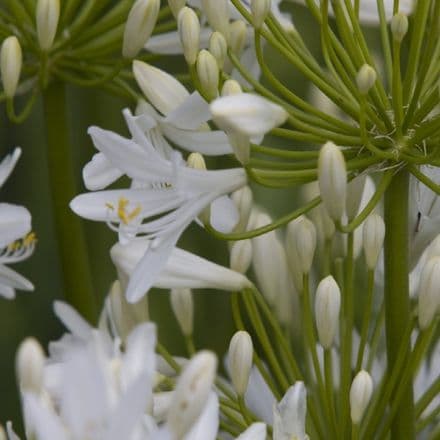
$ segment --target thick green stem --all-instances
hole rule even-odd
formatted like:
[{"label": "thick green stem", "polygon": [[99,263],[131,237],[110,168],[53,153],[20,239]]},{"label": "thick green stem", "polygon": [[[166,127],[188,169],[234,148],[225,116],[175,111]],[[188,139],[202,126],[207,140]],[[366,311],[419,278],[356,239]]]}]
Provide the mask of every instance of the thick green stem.
[{"label": "thick green stem", "polygon": [[[408,212],[409,174],[405,168],[395,175],[385,194],[385,222],[386,226],[385,249],[385,305],[386,339],[388,368],[390,372],[397,359],[400,350],[405,350],[408,357],[410,350],[410,339],[408,335],[407,341],[401,341],[411,317],[410,312],[408,265],[409,256],[408,243]],[[398,416],[394,418],[392,425],[392,439],[407,440],[415,438],[415,419],[412,381],[409,381],[397,412]],[[391,405],[395,392],[391,398]]]},{"label": "thick green stem", "polygon": [[58,245],[58,250],[63,276],[65,298],[87,319],[93,323],[96,318],[96,307],[88,258],[86,242],[80,219],[69,209],[69,203],[77,193],[74,175],[72,153],[69,142],[69,133],[66,112],[65,86],[61,83],[54,83],[47,88],[44,94],[44,107],[47,142],[47,152],[50,184],[53,207],[53,213]]}]

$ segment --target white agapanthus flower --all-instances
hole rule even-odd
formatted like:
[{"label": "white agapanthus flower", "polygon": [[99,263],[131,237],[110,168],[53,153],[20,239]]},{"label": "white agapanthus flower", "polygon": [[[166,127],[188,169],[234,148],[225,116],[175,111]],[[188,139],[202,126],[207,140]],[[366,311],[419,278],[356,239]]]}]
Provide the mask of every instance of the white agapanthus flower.
[{"label": "white agapanthus flower", "polygon": [[144,236],[150,238],[152,242],[132,275],[128,286],[127,295],[133,301],[139,299],[155,282],[183,231],[207,207],[211,205],[211,222],[214,227],[223,231],[230,231],[238,221],[238,215],[234,204],[226,195],[244,186],[247,180],[245,171],[240,168],[212,171],[190,168],[186,164],[179,153],[173,150],[168,157],[151,143],[142,128],[142,116],[133,117],[127,109],[124,113],[133,139],[126,139],[112,132],[93,127],[88,130],[96,147],[103,155],[93,158],[100,162],[104,161],[130,178],[132,183],[130,188],[124,189],[93,192],[76,197],[71,203],[71,207],[78,215],[92,220],[105,222],[118,231],[121,243],[126,243],[136,236]]},{"label": "white agapanthus flower", "polygon": [[[30,291],[34,289],[32,283],[18,273],[6,266],[8,264],[19,262],[27,258],[33,253],[35,245],[35,236],[31,232],[31,216],[28,210],[24,207],[6,203],[0,203],[0,296],[10,299],[15,298],[15,289]],[[1,188],[13,170],[21,154],[21,148],[16,148],[13,152],[5,157],[0,164],[0,188]]]}]

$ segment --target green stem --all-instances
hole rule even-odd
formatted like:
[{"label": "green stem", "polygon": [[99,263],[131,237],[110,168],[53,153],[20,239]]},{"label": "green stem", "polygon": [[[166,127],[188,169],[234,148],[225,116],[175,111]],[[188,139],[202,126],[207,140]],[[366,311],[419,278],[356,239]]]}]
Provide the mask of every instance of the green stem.
[{"label": "green stem", "polygon": [[[408,243],[408,213],[409,175],[407,170],[403,169],[395,175],[385,194],[385,206],[384,210],[386,230],[385,243],[385,311],[387,360],[390,375],[399,353],[399,349],[406,351],[406,358],[410,352],[410,340],[409,335],[406,341],[402,340],[404,330],[411,319],[409,291],[408,262],[409,258]],[[412,381],[409,380],[397,411],[398,417],[394,418],[391,430],[393,438],[404,440],[415,438],[415,420]],[[392,394],[390,403],[392,406],[394,396]]]},{"label": "green stem", "polygon": [[88,258],[86,242],[80,219],[70,210],[69,203],[77,193],[74,174],[72,152],[69,144],[68,125],[66,111],[66,104],[65,89],[63,83],[54,83],[47,88],[44,94],[44,107],[47,141],[47,152],[50,184],[53,204],[55,228],[57,237],[59,257],[62,269],[64,285],[64,294],[68,302],[72,304],[85,318],[92,322],[96,320],[96,307]]}]

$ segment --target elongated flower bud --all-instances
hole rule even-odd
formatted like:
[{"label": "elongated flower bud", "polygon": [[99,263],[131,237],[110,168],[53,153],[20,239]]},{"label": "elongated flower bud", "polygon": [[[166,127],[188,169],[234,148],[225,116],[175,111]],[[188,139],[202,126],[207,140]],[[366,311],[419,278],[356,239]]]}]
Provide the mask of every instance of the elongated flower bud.
[{"label": "elongated flower bud", "polygon": [[241,232],[245,230],[247,226],[251,212],[253,204],[253,196],[251,188],[248,186],[244,186],[232,194],[232,199],[234,203],[238,209],[239,213],[239,221],[236,226],[234,230],[238,232]]},{"label": "elongated flower bud", "polygon": [[197,60],[197,72],[201,87],[203,91],[207,96],[210,100],[215,99],[218,95],[219,75],[219,71],[216,59],[208,50],[201,50],[198,55]]},{"label": "elongated flower bud", "polygon": [[174,399],[168,414],[168,423],[176,438],[183,438],[200,415],[208,399],[215,377],[217,362],[216,356],[212,352],[206,351],[201,351],[193,357],[184,369],[176,384]]},{"label": "elongated flower bud", "polygon": [[391,32],[394,40],[400,43],[402,41],[406,34],[408,30],[408,19],[406,15],[402,13],[398,13],[393,16],[393,17],[391,21]]},{"label": "elongated flower bud", "polygon": [[22,52],[20,44],[18,40],[15,36],[10,36],[3,41],[0,54],[0,69],[3,86],[6,97],[11,98],[15,95],[20,76],[22,65]]},{"label": "elongated flower bud", "polygon": [[230,24],[230,29],[229,44],[232,51],[236,56],[240,56],[242,52],[246,42],[247,34],[247,28],[246,23],[242,20],[237,20]]},{"label": "elongated flower bud", "polygon": [[39,393],[42,387],[43,377],[43,371],[45,360],[45,356],[42,347],[36,339],[32,338],[27,338],[19,346],[16,357],[16,374],[21,390],[31,391],[35,393]]},{"label": "elongated flower bud", "polygon": [[298,269],[304,274],[308,273],[312,265],[316,246],[316,229],[313,223],[303,215],[297,219],[290,222],[287,228],[287,232],[286,239],[292,243],[289,245],[295,247],[296,254],[298,258]]},{"label": "elongated flower bud", "polygon": [[423,330],[429,327],[440,307],[440,256],[436,256],[430,258],[423,268],[420,279],[418,302],[418,319],[420,328]]},{"label": "elongated flower bud", "polygon": [[377,78],[377,74],[375,70],[368,64],[364,64],[360,69],[356,77],[356,81],[359,91],[363,94],[367,94],[374,84]]},{"label": "elongated flower bud", "polygon": [[221,93],[222,96],[227,96],[240,94],[243,92],[241,86],[238,82],[238,81],[232,79],[228,79],[230,80],[225,81],[222,88]]},{"label": "elongated flower bud", "polygon": [[373,390],[373,382],[368,372],[361,370],[355,377],[352,383],[350,391],[350,399],[351,417],[353,424],[359,424],[370,401]]},{"label": "elongated flower bud", "polygon": [[195,65],[199,51],[200,43],[200,23],[196,13],[190,7],[185,7],[180,10],[178,17],[178,29],[183,48],[183,53],[186,60],[189,65]]},{"label": "elongated flower bud", "polygon": [[214,31],[209,40],[209,52],[216,58],[219,69],[223,68],[226,59],[227,53],[227,43],[225,37],[220,32]]},{"label": "elongated flower bud", "polygon": [[327,142],[320,150],[318,162],[318,179],[320,191],[323,203],[332,219],[338,221],[342,218],[345,208],[347,181],[345,160],[343,155],[339,148],[332,142]]},{"label": "elongated flower bud", "polygon": [[251,240],[247,239],[248,240],[241,240],[234,242],[231,247],[230,254],[230,265],[231,269],[235,271],[240,273],[245,274],[249,268],[252,261],[252,244]]},{"label": "elongated flower bud", "polygon": [[168,0],[168,4],[175,18],[177,18],[181,9],[185,6],[186,2],[186,0]]},{"label": "elongated flower bud", "polygon": [[373,270],[376,266],[383,245],[385,234],[385,225],[381,216],[377,214],[372,214],[366,220],[363,227],[363,246],[366,263],[369,269]]},{"label": "elongated flower bud", "polygon": [[252,365],[253,349],[252,339],[246,331],[239,331],[235,333],[230,342],[229,349],[229,362],[231,379],[235,390],[239,396],[243,396],[247,388]]},{"label": "elongated flower bud", "polygon": [[227,0],[202,0],[202,8],[207,18],[209,23],[213,30],[217,31],[223,34],[227,42],[229,38],[229,18],[230,20],[229,1]]},{"label": "elongated flower bud", "polygon": [[320,344],[326,349],[331,348],[339,325],[339,316],[341,300],[341,295],[340,290],[336,282],[332,276],[328,276],[319,283],[317,288],[315,302],[315,313],[316,323]]},{"label": "elongated flower bud", "polygon": [[160,8],[160,0],[137,0],[133,5],[129,13],[127,21],[125,26],[123,40],[123,46],[122,53],[125,58],[134,58],[143,47],[151,35],[155,26]]},{"label": "elongated flower bud", "polygon": [[172,289],[170,299],[171,297],[171,303],[172,309],[181,329],[182,333],[186,336],[191,336],[193,333],[193,320],[194,310],[192,292],[188,287],[183,289]]},{"label": "elongated flower bud", "polygon": [[256,29],[261,27],[265,20],[271,9],[271,0],[251,0],[250,6],[253,18],[253,23]]},{"label": "elongated flower bud", "polygon": [[38,41],[42,50],[47,51],[51,48],[56,34],[60,12],[60,5],[59,0],[38,0],[36,8],[36,25]]}]

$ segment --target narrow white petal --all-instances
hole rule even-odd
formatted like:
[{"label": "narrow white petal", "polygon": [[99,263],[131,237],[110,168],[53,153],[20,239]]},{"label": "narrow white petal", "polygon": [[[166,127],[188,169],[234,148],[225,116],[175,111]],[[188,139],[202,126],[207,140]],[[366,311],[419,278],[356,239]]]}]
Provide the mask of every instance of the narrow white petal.
[{"label": "narrow white petal", "polygon": [[86,164],[83,170],[83,178],[86,188],[92,191],[103,189],[111,184],[121,177],[123,174],[119,169],[115,168],[103,153],[98,153],[93,156],[91,161]]},{"label": "narrow white petal", "polygon": [[[149,51],[155,53],[173,55],[178,55],[183,54],[183,49],[180,38],[179,34],[176,30],[172,32],[164,33],[157,35],[153,35],[148,41],[144,48]],[[200,34],[200,48],[203,49],[207,48],[209,44],[209,39],[212,32],[211,28],[202,28]]]},{"label": "narrow white petal", "polygon": [[229,196],[225,195],[214,200],[210,206],[210,221],[213,228],[219,231],[225,233],[230,233],[237,224],[239,220],[239,214],[238,210],[236,206]]},{"label": "narrow white petal", "polygon": [[20,206],[4,203],[0,203],[0,248],[4,247],[12,242],[25,236],[31,229],[31,216],[29,212],[26,208]]},{"label": "narrow white petal", "polygon": [[240,436],[235,439],[237,440],[265,440],[266,438],[266,426],[264,423],[258,422],[254,423],[247,428]]},{"label": "narrow white petal", "polygon": [[187,130],[197,130],[200,126],[211,118],[209,107],[209,103],[197,92],[194,92],[189,96],[178,106],[171,111],[167,115],[163,120],[164,123],[174,125],[175,127]]},{"label": "narrow white petal", "polygon": [[0,263],[0,285],[6,286],[15,289],[31,291],[34,290],[33,284],[21,275],[8,267],[7,267]]},{"label": "narrow white petal", "polygon": [[56,315],[70,332],[74,335],[86,340],[90,337],[92,331],[92,327],[83,319],[75,309],[68,304],[64,302],[60,301],[55,301],[53,307]]},{"label": "narrow white petal", "polygon": [[22,150],[17,146],[12,153],[7,155],[0,163],[0,188],[8,178],[13,170],[17,162],[21,155]]},{"label": "narrow white petal", "polygon": [[189,432],[185,435],[184,440],[214,440],[217,436],[219,424],[219,404],[217,395],[212,391],[203,411]]}]

